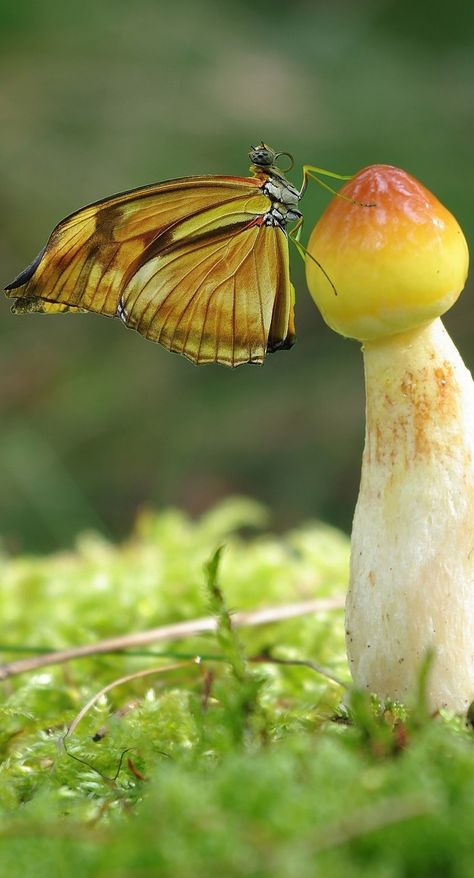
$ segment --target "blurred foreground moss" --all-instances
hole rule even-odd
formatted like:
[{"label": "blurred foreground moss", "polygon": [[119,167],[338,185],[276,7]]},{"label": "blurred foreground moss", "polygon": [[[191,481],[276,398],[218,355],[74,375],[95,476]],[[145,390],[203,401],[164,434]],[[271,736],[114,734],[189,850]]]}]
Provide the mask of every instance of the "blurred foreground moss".
[{"label": "blurred foreground moss", "polygon": [[[219,632],[154,649],[92,657],[5,680],[0,711],[0,807],[2,815],[0,859],[3,875],[132,878],[144,876],[288,878],[321,875],[396,877],[472,876],[474,792],[474,734],[457,718],[425,716],[422,701],[408,708],[382,704],[336,684],[307,667],[247,662],[253,656],[313,659],[346,681],[342,612],[332,611],[231,633],[227,611],[342,594],[347,580],[348,546],[346,537],[322,525],[311,525],[278,538],[264,533],[265,512],[250,501],[236,500],[222,505],[196,523],[175,511],[143,515],[128,543],[116,548],[94,534],[80,538],[75,551],[44,558],[2,558],[1,567],[2,660],[11,661],[15,649],[68,646],[214,613],[219,621]],[[173,663],[181,666],[113,688],[93,706],[63,746],[64,731],[90,697],[120,676]],[[209,562],[217,546],[225,543],[220,565]],[[205,656],[199,665],[191,658]]]}]

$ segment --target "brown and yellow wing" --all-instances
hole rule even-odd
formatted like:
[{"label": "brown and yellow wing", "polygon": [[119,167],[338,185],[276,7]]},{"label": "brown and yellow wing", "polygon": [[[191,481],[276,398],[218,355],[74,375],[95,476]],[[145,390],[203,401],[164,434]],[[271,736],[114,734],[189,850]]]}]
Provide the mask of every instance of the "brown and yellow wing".
[{"label": "brown and yellow wing", "polygon": [[280,229],[255,224],[235,234],[222,234],[193,243],[184,240],[180,245],[145,262],[129,281],[121,298],[122,320],[146,337],[156,341],[198,364],[216,362],[231,366],[247,363],[262,363],[267,352],[290,346],[294,341],[293,310],[293,292],[289,277],[287,239]]},{"label": "brown and yellow wing", "polygon": [[88,310],[118,317],[144,335],[184,354],[195,363],[219,361],[231,365],[247,362],[262,362],[266,351],[290,345],[292,336],[292,293],[288,275],[288,250],[286,237],[281,230],[261,225],[262,216],[270,206],[269,198],[258,191],[261,181],[254,178],[200,177],[177,180],[127,192],[86,207],[59,223],[38,258],[7,288],[7,294],[16,299],[13,309],[17,314],[34,311],[48,313]]},{"label": "brown and yellow wing", "polygon": [[12,306],[11,310],[14,314],[37,313],[55,314],[64,313],[74,313],[85,312],[86,309],[55,302],[51,302],[47,300],[36,297],[30,297],[25,296],[17,298]]}]

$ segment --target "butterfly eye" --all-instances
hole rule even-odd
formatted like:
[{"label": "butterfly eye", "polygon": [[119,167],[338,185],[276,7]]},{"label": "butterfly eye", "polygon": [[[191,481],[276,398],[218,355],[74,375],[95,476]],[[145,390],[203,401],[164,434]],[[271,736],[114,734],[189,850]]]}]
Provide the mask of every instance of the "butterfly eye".
[{"label": "butterfly eye", "polygon": [[257,147],[252,147],[249,153],[249,156],[253,164],[263,167],[271,167],[274,163],[276,153],[270,148],[265,145],[262,145]]}]

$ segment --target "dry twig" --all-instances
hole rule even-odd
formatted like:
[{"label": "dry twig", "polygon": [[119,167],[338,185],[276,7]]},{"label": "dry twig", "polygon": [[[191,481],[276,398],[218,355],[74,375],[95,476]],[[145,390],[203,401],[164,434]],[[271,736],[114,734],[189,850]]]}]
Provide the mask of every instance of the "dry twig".
[{"label": "dry twig", "polygon": [[169,665],[142,670],[116,679],[104,687],[91,698],[82,708],[69,726],[66,733],[63,738],[63,742],[74,733],[80,722],[98,700],[109,691],[119,685],[141,678],[175,670],[194,664],[199,664],[199,659],[190,660]]},{"label": "dry twig", "polygon": [[[55,664],[59,664],[72,660],[99,654],[119,652],[135,647],[160,642],[182,639],[215,631],[218,623],[214,617],[205,617],[197,619],[163,626],[143,632],[106,639],[85,645],[6,663],[0,666],[0,681],[16,675]],[[278,606],[267,607],[251,611],[240,611],[232,614],[232,623],[234,627],[255,626],[269,624],[312,613],[332,611],[342,609],[344,605],[343,596],[332,598],[311,600]]]}]

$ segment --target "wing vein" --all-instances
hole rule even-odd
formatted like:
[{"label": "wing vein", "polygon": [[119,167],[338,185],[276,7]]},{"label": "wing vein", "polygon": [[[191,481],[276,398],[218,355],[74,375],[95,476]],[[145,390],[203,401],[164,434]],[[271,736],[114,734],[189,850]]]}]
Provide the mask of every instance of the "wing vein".
[{"label": "wing vein", "polygon": [[259,308],[260,318],[262,333],[262,344],[265,351],[266,345],[266,337],[264,321],[263,310],[263,306],[261,294],[260,282],[258,269],[258,265],[256,257],[256,249],[254,246],[253,253],[254,263],[258,296],[259,300]]},{"label": "wing vein", "polygon": [[[204,276],[180,315],[176,324],[170,344],[173,345],[176,332],[184,316],[190,305],[194,302],[193,310],[190,319],[191,322],[195,310],[196,304],[195,300],[197,296],[202,288],[204,283],[211,273],[216,270],[219,265],[223,260],[228,251],[230,241],[227,241],[221,249],[225,251],[219,258],[216,263],[212,264]],[[186,345],[189,337],[191,326],[189,325],[184,342],[183,349]],[[163,329],[164,329],[167,321],[164,322]]]},{"label": "wing vein", "polygon": [[[168,290],[165,296],[157,306],[151,322],[156,318],[158,312],[167,301],[172,294],[179,286],[193,271],[204,263],[209,256],[206,256],[197,263],[193,264],[185,274],[177,280],[175,284]],[[140,297],[144,292],[151,281],[155,279],[159,273],[163,270],[163,266],[158,266],[156,272],[150,277],[145,285],[139,291],[132,307],[134,309]],[[140,318],[139,326],[142,324],[143,320],[153,303],[151,299]],[[170,316],[168,315],[160,331],[160,337]],[[164,268],[168,268],[169,264],[179,259],[179,255],[166,264]],[[221,249],[225,247],[228,242],[224,242]]]}]

